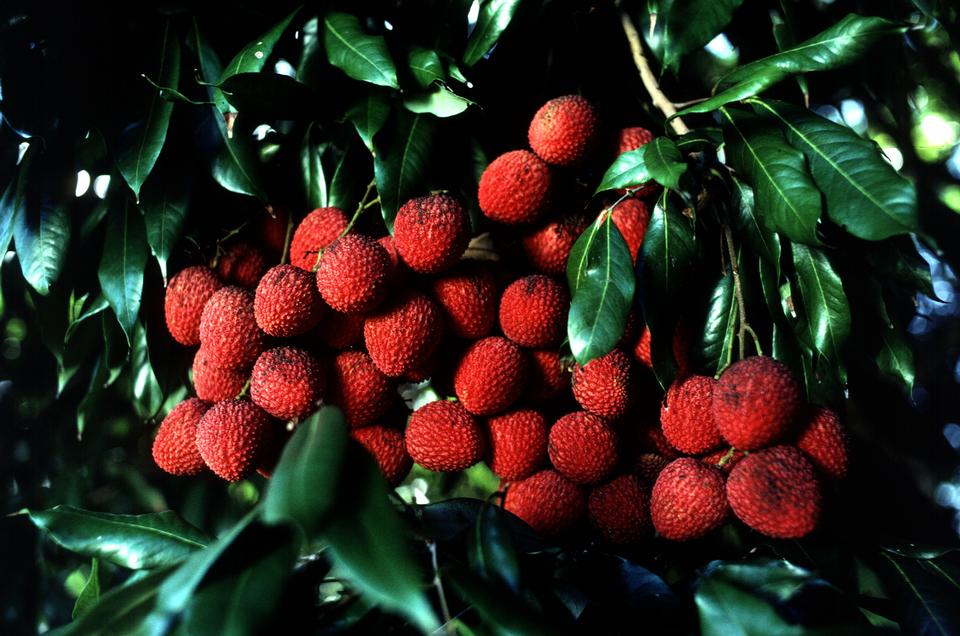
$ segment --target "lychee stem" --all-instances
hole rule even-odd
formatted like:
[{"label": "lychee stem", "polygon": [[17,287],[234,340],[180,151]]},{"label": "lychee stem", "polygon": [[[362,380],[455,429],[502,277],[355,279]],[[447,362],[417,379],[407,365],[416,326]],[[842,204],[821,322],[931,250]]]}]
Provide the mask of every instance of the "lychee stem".
[{"label": "lychee stem", "polygon": [[723,457],[721,458],[717,464],[718,467],[721,468],[735,455],[736,451],[735,447],[731,447]]},{"label": "lychee stem", "polygon": [[288,262],[289,252],[293,231],[293,215],[288,213],[288,217],[281,260],[280,263],[285,264]]},{"label": "lychee stem", "polygon": [[753,338],[758,355],[762,355],[762,349],[756,332],[752,329],[747,321],[746,306],[742,288],[736,251],[732,231],[729,225],[724,225],[723,230],[729,256],[734,285],[734,292],[737,303],[737,307],[739,359],[744,359],[746,351],[746,334],[749,332]]},{"label": "lychee stem", "polygon": [[341,238],[348,234],[363,211],[379,202],[379,196],[368,202],[367,199],[376,186],[376,179],[370,181],[367,186],[364,194],[360,201],[356,210],[352,216],[346,228],[341,233],[338,238]]}]

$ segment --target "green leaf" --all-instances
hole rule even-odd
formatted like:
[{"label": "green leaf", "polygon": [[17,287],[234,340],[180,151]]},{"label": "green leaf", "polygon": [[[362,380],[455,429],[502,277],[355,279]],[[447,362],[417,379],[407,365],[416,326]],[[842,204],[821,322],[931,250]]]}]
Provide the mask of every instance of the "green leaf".
[{"label": "green leaf", "polygon": [[731,21],[734,12],[744,0],[665,0],[660,7],[658,15],[658,22],[663,21],[664,25],[660,38],[662,46],[664,66],[676,70],[679,66],[679,59],[688,53],[701,49],[720,33]]},{"label": "green leaf", "polygon": [[603,176],[595,192],[599,193],[607,190],[632,187],[644,184],[652,178],[649,169],[646,164],[645,151],[645,146],[638,149],[625,152],[619,155]]},{"label": "green leaf", "polygon": [[779,234],[765,226],[760,219],[755,203],[754,191],[737,178],[732,176],[732,201],[734,205],[734,222],[741,236],[745,236],[752,250],[767,262],[773,269],[774,274],[779,278],[781,248]]},{"label": "green leaf", "polygon": [[658,137],[641,147],[644,154],[644,161],[650,177],[665,187],[675,190],[679,188],[679,179],[685,172],[687,167],[675,142],[665,137]]},{"label": "green leaf", "polygon": [[45,530],[56,543],[66,549],[88,557],[95,557],[130,569],[151,569],[179,562],[194,551],[205,547],[209,540],[207,536],[171,511],[138,515],[127,515],[93,512],[69,506],[60,505],[48,510],[24,511],[38,528]]},{"label": "green leaf", "polygon": [[501,508],[486,502],[480,510],[476,520],[473,539],[469,556],[472,568],[493,583],[503,586],[514,594],[519,594],[521,574],[516,548],[507,523],[507,513]]},{"label": "green leaf", "polygon": [[434,119],[428,115],[412,114],[400,111],[396,115],[396,125],[381,132],[375,141],[374,170],[382,213],[388,230],[392,233],[394,219],[400,206],[414,196],[426,172],[435,133]]},{"label": "green leaf", "polygon": [[632,304],[636,286],[631,255],[623,237],[612,221],[609,214],[603,214],[582,233],[573,246],[567,264],[567,277],[571,295],[571,305],[568,317],[567,332],[571,350],[577,362],[582,365],[611,351],[621,339]]},{"label": "green leaf", "polygon": [[77,598],[72,613],[72,618],[75,620],[87,613],[100,601],[99,567],[97,558],[92,558],[90,573]]},{"label": "green leaf", "polygon": [[151,611],[157,598],[159,587],[170,573],[167,569],[147,573],[144,577],[133,578],[124,584],[112,589],[101,597],[98,603],[77,619],[61,628],[47,633],[53,636],[115,636],[145,633],[144,623]]},{"label": "green leaf", "polygon": [[329,205],[343,209],[348,209],[358,204],[371,178],[373,158],[361,144],[351,141],[340,158],[330,183],[329,192]]},{"label": "green leaf", "polygon": [[806,111],[782,103],[751,100],[756,110],[777,120],[783,125],[788,141],[803,152],[808,162],[813,178],[826,199],[826,213],[833,221],[855,236],[867,240],[874,241],[919,230],[916,192],[912,184],[899,174],[883,158],[875,143],[861,138],[852,130]]},{"label": "green leaf", "polygon": [[[887,552],[880,552],[887,566],[880,570],[884,589],[888,589],[899,611],[898,621],[906,633],[927,636],[946,636],[954,634],[960,629],[960,612],[957,607],[958,579],[948,573],[943,566],[937,564],[934,560],[926,561],[903,558]],[[932,568],[925,564],[933,564]]]},{"label": "green leaf", "polygon": [[436,81],[443,82],[446,78],[442,62],[438,54],[435,50],[420,48],[422,47],[413,47],[409,50],[407,61],[411,72],[421,88],[428,88]]},{"label": "green leaf", "polygon": [[891,323],[882,327],[881,335],[882,341],[880,352],[877,357],[877,363],[880,370],[898,379],[905,387],[908,393],[912,392],[915,376],[913,353],[902,334]]},{"label": "green leaf", "polygon": [[247,120],[243,114],[235,116],[232,134],[228,134],[225,127],[221,128],[223,143],[215,155],[212,168],[212,176],[221,186],[231,192],[252,196],[266,202],[269,198],[265,190],[263,172],[251,128],[247,124]]},{"label": "green leaf", "polygon": [[0,259],[6,254],[13,236],[18,208],[16,204],[16,189],[17,179],[12,179],[10,183],[6,186],[0,199]]},{"label": "green leaf", "polygon": [[720,128],[710,127],[696,129],[681,136],[676,140],[677,147],[683,151],[690,152],[708,150],[714,151],[719,146],[723,143],[723,136]]},{"label": "green leaf", "polygon": [[148,419],[156,417],[163,405],[165,395],[149,358],[149,349],[146,330],[141,322],[137,322],[133,332],[130,356],[130,364],[132,373],[133,405],[134,409],[141,418]]},{"label": "green leaf", "polygon": [[385,95],[377,91],[369,91],[366,96],[347,111],[346,116],[353,124],[367,148],[372,152],[374,148],[374,137],[383,127],[387,120],[390,113],[390,104]]},{"label": "green leaf", "polygon": [[[135,195],[139,197],[141,188],[152,170],[160,154],[167,136],[173,103],[164,99],[158,91],[152,98],[144,120],[122,136],[118,144],[116,163],[119,171]],[[155,80],[159,85],[176,89],[179,81],[180,63],[180,48],[179,39],[171,20],[168,20],[165,25],[159,58],[159,69]]]},{"label": "green leaf", "polygon": [[521,3],[521,0],[487,0],[482,3],[475,27],[468,40],[462,59],[466,66],[473,66],[491,50],[511,23]]},{"label": "green leaf", "polygon": [[552,615],[544,614],[529,606],[523,597],[512,594],[502,587],[488,582],[464,567],[454,566],[442,570],[445,578],[483,619],[485,623],[490,625],[498,636],[521,634],[528,636],[546,636],[560,634],[575,633],[571,626],[560,623],[563,615]]},{"label": "green leaf", "polygon": [[701,349],[705,361],[708,365],[712,375],[718,373],[732,362],[730,356],[733,351],[733,345],[736,334],[736,322],[737,307],[734,301],[734,288],[732,276],[728,269],[715,286],[710,299],[702,336]]},{"label": "green leaf", "polygon": [[[774,10],[770,12],[772,27],[772,32],[779,52],[793,48],[796,44],[794,10],[789,0],[781,0],[780,4],[783,11],[782,15]],[[809,89],[805,75],[796,75],[796,81],[804,98],[804,104],[809,107]]]},{"label": "green leaf", "polygon": [[254,72],[246,72],[232,75],[221,83],[219,87],[230,104],[240,112],[263,119],[274,120],[313,119],[320,109],[319,99],[316,92],[309,86],[291,77],[276,73]]},{"label": "green leaf", "polygon": [[307,204],[312,209],[328,206],[328,197],[327,182],[323,165],[322,158],[329,144],[325,142],[317,142],[313,140],[314,135],[313,125],[311,124],[304,136],[300,151],[300,158],[303,181]]},{"label": "green leaf", "polygon": [[167,264],[182,230],[187,215],[190,196],[189,178],[184,174],[163,174],[164,178],[150,180],[144,185],[139,202],[139,208],[143,216],[146,234],[146,239],[151,251],[158,263],[165,285],[167,280]]},{"label": "green leaf", "polygon": [[933,285],[929,264],[918,252],[910,237],[899,237],[874,243],[862,252],[867,262],[879,276],[881,280],[892,281],[932,298],[937,298]]},{"label": "green leaf", "polygon": [[275,46],[301,8],[299,6],[287,16],[258,38],[249,44],[236,55],[224,69],[220,75],[217,84],[222,85],[228,78],[241,73],[256,73],[262,71]]},{"label": "green leaf", "polygon": [[109,307],[109,303],[101,293],[90,299],[87,294],[70,306],[70,311],[69,322],[64,337],[64,343],[68,342],[77,328],[87,320],[99,314]]},{"label": "green leaf", "polygon": [[103,294],[107,299],[130,343],[133,331],[141,305],[144,271],[148,257],[148,248],[143,219],[131,207],[126,197],[122,198],[110,214],[98,276]]},{"label": "green leaf", "polygon": [[223,119],[221,115],[229,111],[230,106],[222,92],[216,85],[219,81],[223,71],[223,67],[217,54],[204,38],[200,31],[196,18],[193,17],[190,38],[188,45],[192,49],[200,64],[198,71],[200,78],[206,83],[205,87],[210,100],[214,102],[214,115],[222,127]]},{"label": "green leaf", "polygon": [[453,117],[464,112],[473,102],[454,93],[444,85],[439,85],[429,92],[412,94],[404,98],[404,105],[406,109],[414,113],[428,113],[441,118]]},{"label": "green leaf", "polygon": [[396,70],[385,41],[383,37],[370,35],[364,31],[358,18],[352,15],[340,12],[332,11],[324,15],[324,43],[328,58],[332,65],[342,70],[351,78],[390,88],[399,89]]},{"label": "green leaf", "polygon": [[756,207],[765,226],[771,230],[781,232],[793,241],[815,245],[821,244],[816,233],[821,210],[821,194],[808,171],[803,153],[789,144],[780,129],[770,121],[739,110],[722,108],[728,161],[754,188],[756,195]]}]

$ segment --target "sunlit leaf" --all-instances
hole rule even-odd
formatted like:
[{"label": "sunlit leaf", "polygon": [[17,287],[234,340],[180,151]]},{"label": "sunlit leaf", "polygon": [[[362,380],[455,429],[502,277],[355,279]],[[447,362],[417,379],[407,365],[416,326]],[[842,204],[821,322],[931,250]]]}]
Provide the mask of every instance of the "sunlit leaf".
[{"label": "sunlit leaf", "polygon": [[72,618],[75,620],[80,617],[89,612],[91,608],[99,602],[100,598],[99,569],[99,561],[93,557],[89,575],[78,595],[72,612]]},{"label": "sunlit leaf", "polygon": [[663,62],[665,67],[677,69],[681,57],[691,52],[701,49],[723,30],[730,23],[734,11],[739,7],[743,0],[664,0],[659,7],[658,21],[664,21],[660,40],[663,52]]},{"label": "sunlit leaf", "polygon": [[412,47],[408,53],[407,62],[411,72],[421,88],[428,88],[436,81],[444,81],[446,77],[440,57],[436,51],[419,47]]},{"label": "sunlit leaf", "polygon": [[330,64],[344,71],[350,78],[392,88],[399,88],[395,66],[383,37],[368,34],[363,29],[358,18],[346,13],[331,11],[324,16],[324,42]]},{"label": "sunlit leaf", "polygon": [[814,346],[839,372],[841,380],[845,382],[846,374],[843,359],[843,353],[850,330],[851,316],[846,294],[839,276],[824,251],[799,244],[793,244],[793,259],[806,316],[807,326]]},{"label": "sunlit leaf", "polygon": [[346,112],[347,117],[353,124],[367,148],[372,151],[374,147],[373,144],[375,135],[381,130],[388,118],[390,111],[390,105],[385,95],[377,91],[369,91],[369,93]]},{"label": "sunlit leaf", "polygon": [[521,3],[521,0],[485,0],[481,6],[475,27],[469,38],[462,60],[467,67],[472,66],[489,53],[512,21]]}]

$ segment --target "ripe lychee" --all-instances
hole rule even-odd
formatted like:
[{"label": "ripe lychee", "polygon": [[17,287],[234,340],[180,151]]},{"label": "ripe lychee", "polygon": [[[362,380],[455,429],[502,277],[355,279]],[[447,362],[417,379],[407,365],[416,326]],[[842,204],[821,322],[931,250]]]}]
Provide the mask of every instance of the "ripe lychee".
[{"label": "ripe lychee", "polygon": [[400,377],[409,371],[423,366],[442,340],[443,322],[442,313],[435,303],[421,293],[409,292],[368,317],[364,323],[364,339],[368,353],[378,368],[388,377]]},{"label": "ripe lychee", "polygon": [[435,194],[410,200],[398,210],[394,225],[394,242],[401,260],[413,271],[424,274],[437,273],[450,268],[459,260],[470,240],[470,220],[465,208],[456,198],[446,194]]},{"label": "ripe lychee", "polygon": [[620,130],[618,134],[618,148],[619,154],[637,149],[648,143],[654,138],[654,134],[650,131],[641,127],[628,127]]},{"label": "ripe lychee", "polygon": [[718,469],[707,465],[695,458],[681,458],[674,461],[661,471],[653,488],[651,496],[651,517],[654,527],[661,536],[671,540],[684,541],[702,537],[719,527],[727,516],[728,507],[724,486],[724,476]]},{"label": "ripe lychee", "polygon": [[552,178],[549,167],[533,153],[522,149],[505,153],[490,163],[482,175],[479,183],[478,198],[479,205],[484,215],[496,222],[507,224],[529,223],[535,221],[540,214],[544,212],[550,201]]},{"label": "ripe lychee", "polygon": [[528,132],[529,145],[537,155],[549,164],[561,166],[570,166],[581,162],[587,158],[596,145],[600,124],[599,116],[595,107],[586,99],[580,96],[569,95],[551,99],[540,108],[532,119]]},{"label": "ripe lychee", "polygon": [[585,497],[581,488],[556,471],[548,469],[534,474],[526,479],[512,484],[507,491],[503,507],[524,521],[535,531],[545,536],[551,537],[556,536],[572,528],[582,518],[586,505]]},{"label": "ripe lychee", "polygon": [[211,359],[205,347],[200,347],[194,357],[192,366],[194,387],[199,398],[209,402],[217,402],[237,397],[243,389],[250,376],[249,367],[244,368],[222,367],[216,365]]},{"label": "ripe lychee", "polygon": [[499,318],[502,331],[507,337],[522,346],[532,348],[541,348],[560,344],[566,332],[567,312],[571,298],[566,288],[547,276],[537,274],[524,277],[519,279],[508,286],[500,299]]},{"label": "ripe lychee", "polygon": [[504,480],[512,481],[526,478],[541,468],[546,463],[547,453],[547,419],[537,410],[524,409],[508,412],[491,418],[486,422],[489,433],[489,464],[492,471]]},{"label": "ripe lychee", "polygon": [[620,202],[613,210],[611,219],[625,240],[633,262],[636,265],[650,217],[650,212],[647,206],[640,198],[630,197]]},{"label": "ripe lychee", "polygon": [[388,253],[377,241],[366,236],[357,234],[349,234],[332,242],[323,252],[316,274],[316,285],[323,299],[331,308],[344,313],[368,313],[383,301],[388,291],[388,283],[392,270]]},{"label": "ripe lychee", "polygon": [[381,425],[373,425],[351,430],[350,435],[365,448],[375,460],[389,486],[394,487],[400,484],[409,472],[413,462],[406,449],[403,431],[398,429]]},{"label": "ripe lychee", "polygon": [[651,527],[648,508],[649,504],[647,492],[639,478],[634,475],[621,475],[608,483],[593,488],[588,497],[588,514],[591,522],[606,542],[621,545],[636,544],[648,536]]},{"label": "ripe lychee", "polygon": [[338,350],[345,350],[363,341],[363,330],[366,317],[362,314],[346,314],[332,310],[327,310],[317,327],[312,333],[324,346]]},{"label": "ripe lychee", "polygon": [[491,415],[504,410],[516,401],[523,392],[527,376],[527,362],[520,348],[513,342],[501,337],[488,337],[473,343],[464,354],[454,372],[454,391],[466,410],[476,415]]},{"label": "ripe lychee", "polygon": [[705,463],[718,468],[727,475],[739,461],[747,455],[742,451],[730,448],[722,448],[699,458]]},{"label": "ripe lychee", "polygon": [[208,361],[216,366],[238,368],[249,367],[256,359],[263,349],[263,333],[257,325],[254,312],[254,295],[251,291],[234,286],[219,289],[204,306],[200,326],[200,340],[209,357]]},{"label": "ripe lychee", "polygon": [[713,413],[721,435],[732,446],[741,450],[752,450],[765,447],[782,438],[792,425],[802,404],[802,393],[800,385],[786,366],[770,357],[752,356],[734,363],[722,373],[714,390],[713,399]]},{"label": "ripe lychee", "polygon": [[164,307],[166,323],[171,336],[180,344],[191,346],[200,344],[200,324],[203,307],[213,294],[224,285],[212,270],[204,266],[192,266],[180,271],[170,279],[166,289]]},{"label": "ripe lychee", "polygon": [[261,250],[246,242],[234,243],[224,254],[217,259],[217,272],[221,279],[228,283],[251,289],[257,286],[258,282],[269,267],[267,255]]},{"label": "ripe lychee", "polygon": [[588,412],[575,412],[561,417],[550,429],[548,440],[548,452],[550,460],[554,467],[570,480],[580,484],[592,484],[599,483],[613,471],[618,460],[617,437],[611,426],[602,418]]},{"label": "ripe lychee", "polygon": [[488,266],[477,261],[465,261],[452,270],[433,280],[432,285],[433,296],[444,312],[447,328],[456,336],[474,340],[488,335],[494,324],[497,313],[497,286],[493,275]]},{"label": "ripe lychee", "polygon": [[670,460],[680,457],[679,451],[672,446],[664,435],[661,427],[656,425],[647,425],[641,427],[638,432],[639,436],[639,446],[641,450],[658,454]]},{"label": "ripe lychee", "polygon": [[648,491],[651,489],[660,473],[671,461],[671,460],[657,453],[645,452],[637,455],[633,465],[633,472],[636,474]]},{"label": "ripe lychee", "polygon": [[239,481],[255,470],[259,464],[265,449],[269,447],[269,440],[272,433],[271,422],[267,414],[259,407],[247,400],[226,400],[218,403],[209,409],[200,420],[197,429],[197,446],[205,463],[215,474],[228,481]]},{"label": "ripe lychee", "polygon": [[161,423],[152,447],[152,455],[157,466],[169,474],[181,476],[198,474],[206,467],[197,447],[197,427],[200,420],[211,406],[208,402],[195,398],[189,398],[176,405]]},{"label": "ripe lychee", "polygon": [[603,356],[590,361],[585,366],[575,365],[572,380],[573,394],[578,403],[586,410],[605,418],[615,419],[624,415],[632,405],[633,401],[635,380],[631,362],[627,355],[619,349],[614,349]]},{"label": "ripe lychee", "polygon": [[292,265],[309,272],[313,272],[318,262],[318,253],[335,240],[348,227],[348,219],[346,215],[341,209],[333,207],[315,209],[303,219],[297,227],[292,238],[290,246],[290,261]]},{"label": "ripe lychee", "polygon": [[820,471],[829,478],[839,480],[846,476],[849,463],[849,446],[847,434],[836,413],[831,409],[820,406],[810,406],[804,416],[803,423],[795,444]]},{"label": "ripe lychee", "polygon": [[817,525],[821,508],[821,491],[814,467],[799,450],[791,446],[777,446],[748,454],[734,467],[727,480],[726,493],[731,507],[738,518],[755,530],[769,536],[779,538],[799,538],[811,532]]},{"label": "ripe lychee", "polygon": [[661,423],[664,435],[672,446],[684,453],[694,455],[705,453],[721,446],[723,442],[713,416],[712,398],[716,380],[709,376],[694,375],[676,380],[668,389],[665,400],[661,408]]},{"label": "ripe lychee", "polygon": [[549,222],[525,234],[522,240],[522,245],[527,258],[533,268],[543,274],[562,275],[566,272],[568,258],[575,242],[589,225],[589,219],[583,214],[573,213]]},{"label": "ripe lychee", "polygon": [[346,351],[336,356],[330,366],[329,379],[328,401],[341,409],[348,425],[353,428],[365,426],[372,423],[386,413],[392,404],[391,398],[396,397],[392,383],[376,366],[367,353],[360,351]]},{"label": "ripe lychee", "polygon": [[251,377],[250,392],[252,401],[272,416],[282,420],[300,419],[313,411],[322,396],[324,387],[324,375],[319,361],[305,351],[294,347],[277,347],[263,352],[256,361]]},{"label": "ripe lychee", "polygon": [[291,337],[305,333],[317,325],[323,315],[324,305],[316,288],[314,277],[302,270],[291,265],[278,265],[267,271],[256,288],[254,303],[254,311],[257,324],[266,334],[277,337]]},{"label": "ripe lychee", "polygon": [[466,469],[482,459],[485,448],[483,432],[475,418],[458,403],[444,400],[438,400],[427,404],[414,411],[410,418],[406,429],[405,438],[407,452],[414,461],[428,470],[443,472],[452,472]]},{"label": "ripe lychee", "polygon": [[570,370],[555,350],[531,350],[529,356],[527,389],[525,398],[535,403],[544,402],[560,395],[570,384]]}]

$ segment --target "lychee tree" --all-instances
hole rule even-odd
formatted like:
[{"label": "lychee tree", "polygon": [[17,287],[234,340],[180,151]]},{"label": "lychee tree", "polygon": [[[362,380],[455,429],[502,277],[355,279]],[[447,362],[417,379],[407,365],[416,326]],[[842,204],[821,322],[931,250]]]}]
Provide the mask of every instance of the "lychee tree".
[{"label": "lychee tree", "polygon": [[156,2],[130,6],[13,1],[0,8],[0,234],[4,338],[0,393],[6,518],[0,524],[12,582],[2,590],[4,633],[115,634],[258,634],[294,628],[312,633],[867,633],[960,633],[956,470],[956,385],[955,267],[960,259],[957,8],[945,0],[651,0],[644,2],[401,0],[393,3],[233,4],[202,9]]}]

